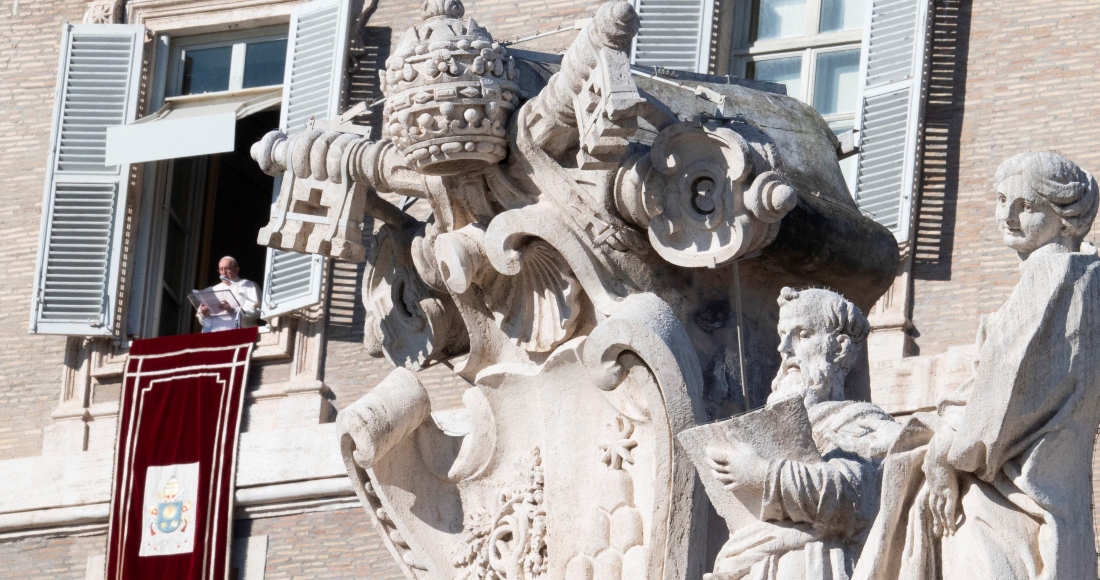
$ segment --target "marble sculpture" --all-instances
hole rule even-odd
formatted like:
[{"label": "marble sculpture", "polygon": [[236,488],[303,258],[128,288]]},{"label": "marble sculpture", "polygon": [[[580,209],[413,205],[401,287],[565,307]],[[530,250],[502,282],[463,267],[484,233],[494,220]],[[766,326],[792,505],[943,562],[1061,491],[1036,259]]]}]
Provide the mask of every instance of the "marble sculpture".
[{"label": "marble sculpture", "polygon": [[[781,578],[1095,578],[1088,460],[1097,422],[1097,257],[1078,250],[1096,212],[1096,181],[1071,162],[1051,153],[1013,157],[998,173],[999,210],[1006,243],[1021,254],[1023,279],[1009,301],[983,324],[974,377],[936,412],[897,421],[869,402],[865,312],[888,289],[899,263],[894,236],[855,208],[837,161],[844,151],[820,115],[771,84],[667,71],[632,70],[627,52],[639,25],[629,2],[605,3],[558,60],[504,48],[454,0],[425,0],[422,23],[408,30],[380,73],[385,101],[370,117],[382,131],[378,140],[348,118],[320,119],[297,134],[270,133],[251,150],[263,171],[284,177],[272,221],[259,234],[261,245],[367,263],[362,286],[367,351],[394,364],[391,375],[337,417],[341,448],[355,491],[408,578],[583,579]],[[445,361],[468,383],[461,410],[435,410],[414,371]],[[732,434],[769,416],[776,433],[800,433],[802,455],[785,454],[790,442],[750,428],[751,445]],[[428,201],[432,217],[421,222],[404,210],[416,198]]]}]

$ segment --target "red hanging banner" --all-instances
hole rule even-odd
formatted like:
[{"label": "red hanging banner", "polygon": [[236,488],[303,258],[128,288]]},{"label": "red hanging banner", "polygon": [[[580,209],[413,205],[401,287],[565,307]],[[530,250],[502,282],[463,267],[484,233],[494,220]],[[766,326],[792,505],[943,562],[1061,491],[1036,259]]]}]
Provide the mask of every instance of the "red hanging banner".
[{"label": "red hanging banner", "polygon": [[195,334],[134,341],[126,365],[120,407],[108,540],[107,580],[222,580],[228,578],[237,444],[250,356],[258,329],[250,328],[213,333]]}]

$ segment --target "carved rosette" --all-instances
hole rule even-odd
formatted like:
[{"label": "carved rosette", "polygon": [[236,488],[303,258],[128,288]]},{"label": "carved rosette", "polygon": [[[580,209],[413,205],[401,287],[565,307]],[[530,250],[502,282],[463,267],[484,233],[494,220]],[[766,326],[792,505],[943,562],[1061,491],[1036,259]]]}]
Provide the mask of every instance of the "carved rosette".
[{"label": "carved rosette", "polygon": [[744,132],[754,139],[749,140],[732,124],[684,122],[670,126],[659,133],[648,156],[629,168],[624,183],[641,181],[641,195],[636,195],[637,188],[621,187],[617,201],[621,212],[643,227],[647,227],[652,246],[667,262],[686,267],[719,267],[768,245],[778,232],[778,222],[797,204],[797,195],[782,177],[775,149],[762,132],[745,126]]},{"label": "carved rosette", "polygon": [[461,20],[464,10],[460,0],[427,0],[423,10],[424,23],[407,31],[381,74],[382,89],[386,97],[383,130],[419,172],[430,175],[453,175],[498,162],[506,156],[506,126],[509,115],[517,107],[520,93],[513,61],[504,48],[494,42],[488,31],[471,19]]},{"label": "carved rosette", "polygon": [[82,20],[82,24],[114,24],[121,23],[124,10],[124,0],[93,0],[87,4]]}]

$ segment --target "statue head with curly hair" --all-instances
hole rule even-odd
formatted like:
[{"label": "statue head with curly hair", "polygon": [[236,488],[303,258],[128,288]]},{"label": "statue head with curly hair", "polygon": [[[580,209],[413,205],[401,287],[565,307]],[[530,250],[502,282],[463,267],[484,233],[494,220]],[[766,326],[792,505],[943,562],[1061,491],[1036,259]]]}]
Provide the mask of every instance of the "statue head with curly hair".
[{"label": "statue head with curly hair", "polygon": [[1013,156],[1002,163],[995,176],[997,201],[996,218],[1005,245],[1017,251],[1024,261],[1035,251],[1050,244],[1057,244],[1071,251],[1077,251],[1083,239],[1091,229],[1100,201],[1097,182],[1090,173],[1060,154],[1053,152],[1028,152]]},{"label": "statue head with curly hair", "polygon": [[780,340],[781,365],[772,385],[771,401],[801,394],[807,406],[826,401],[844,399],[844,384],[848,373],[858,361],[870,330],[869,323],[859,308],[839,294],[829,290],[813,288],[798,290],[786,287],[781,290],[778,300],[780,307],[778,329]]}]

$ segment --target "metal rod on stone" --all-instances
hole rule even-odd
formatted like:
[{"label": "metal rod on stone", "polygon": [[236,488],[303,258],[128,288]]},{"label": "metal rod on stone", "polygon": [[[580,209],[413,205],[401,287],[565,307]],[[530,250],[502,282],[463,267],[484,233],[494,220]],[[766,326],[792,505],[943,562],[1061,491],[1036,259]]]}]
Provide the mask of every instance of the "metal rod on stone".
[{"label": "metal rod on stone", "polygon": [[734,289],[736,313],[736,323],[737,343],[739,367],[739,373],[744,403],[744,411],[750,411],[750,406],[745,371],[745,360],[743,344],[743,323],[742,308],[741,287],[738,261],[733,261]]}]

